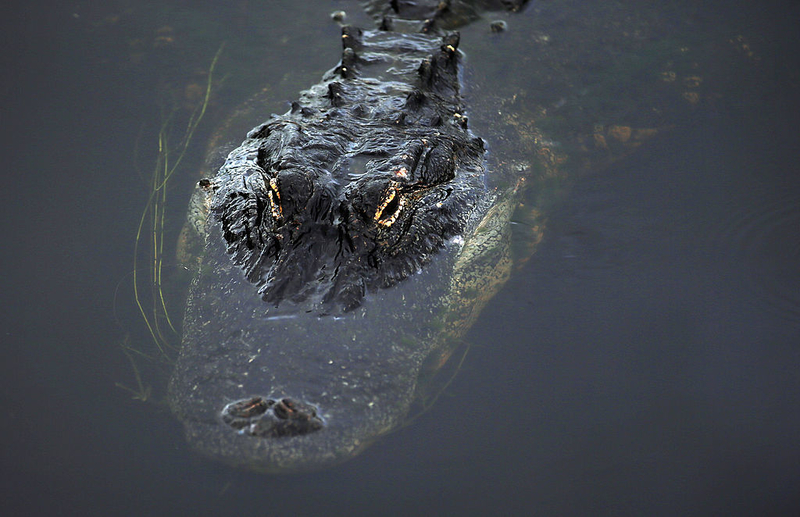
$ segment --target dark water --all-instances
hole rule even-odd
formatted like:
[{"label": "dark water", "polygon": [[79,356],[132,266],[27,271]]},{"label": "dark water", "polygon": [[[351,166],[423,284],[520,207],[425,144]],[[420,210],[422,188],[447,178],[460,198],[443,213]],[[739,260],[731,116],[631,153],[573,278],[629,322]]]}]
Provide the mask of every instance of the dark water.
[{"label": "dark water", "polygon": [[[360,24],[368,23],[352,2],[173,2],[162,3],[26,4],[5,6],[2,61],[4,217],[2,385],[2,506],[4,515],[376,515],[532,513],[546,515],[796,515],[800,507],[800,171],[798,35],[800,9],[796,1],[697,7],[690,29],[675,38],[744,38],[757,60],[697,59],[714,101],[689,110],[675,102],[674,127],[624,159],[577,176],[550,201],[543,244],[487,309],[468,337],[472,347],[461,371],[433,409],[349,462],[325,472],[279,477],[236,471],[196,456],[186,447],[180,426],[159,403],[139,403],[114,383],[136,384],[119,342],[148,342],[129,293],[133,246],[163,115],[176,107],[173,140],[186,120],[211,59],[222,41],[226,43],[209,112],[169,193],[174,210],[166,225],[174,237],[207,138],[224,113],[266,85],[273,94],[267,110],[278,111],[338,60],[338,29],[326,15],[342,7]],[[603,9],[543,0],[509,21],[510,33],[494,40],[478,25],[463,30],[473,96],[521,86],[550,107],[565,105],[579,131],[604,63],[620,63],[612,32],[592,42],[577,38],[618,9],[634,24],[637,10],[608,2]],[[538,34],[556,41],[548,50],[514,47]],[[657,23],[669,26],[680,11],[667,2]],[[630,75],[621,80],[620,92],[639,95]],[[477,112],[475,127],[489,125]],[[621,109],[623,121],[637,118]]]}]

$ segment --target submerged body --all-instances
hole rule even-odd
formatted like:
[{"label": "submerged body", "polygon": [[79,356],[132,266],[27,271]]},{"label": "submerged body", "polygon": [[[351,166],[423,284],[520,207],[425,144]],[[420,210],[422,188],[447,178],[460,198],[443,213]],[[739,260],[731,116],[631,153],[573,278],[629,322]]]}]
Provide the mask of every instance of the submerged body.
[{"label": "submerged body", "polygon": [[274,117],[251,131],[241,146],[231,152],[216,176],[200,182],[190,217],[202,250],[188,300],[181,351],[170,385],[170,405],[184,424],[190,442],[197,450],[230,463],[268,471],[316,469],[351,457],[376,438],[402,423],[415,399],[421,398],[427,380],[448,359],[456,342],[508,277],[511,267],[508,241],[518,185],[512,180],[499,189],[486,176],[483,141],[469,131],[460,93],[458,34],[433,34],[435,17],[419,22],[423,35],[343,28],[343,61],[300,98],[286,115]]},{"label": "submerged body", "polygon": [[[614,163],[703,104],[722,102],[711,80],[699,75],[708,68],[750,57],[738,39],[697,36],[694,13],[683,6],[602,4],[596,16],[581,17],[585,4],[571,0],[535,4],[527,13],[537,15],[536,31],[488,35],[472,59],[504,80],[472,91],[474,112],[464,105],[459,74],[458,36],[444,32],[474,19],[475,10],[496,4],[517,8],[516,2],[398,2],[370,2],[368,10],[383,31],[344,30],[342,62],[299,98],[288,113],[255,127],[217,173],[199,184],[188,226],[201,258],[188,300],[181,353],[170,386],[171,403],[191,442],[199,451],[231,463],[269,471],[314,469],[347,459],[404,421],[415,400],[424,399],[429,382],[485,304],[509,277],[511,218],[521,199],[532,218],[513,228],[528,233],[523,250],[515,238],[515,261],[529,254],[542,237],[543,209],[570,177]],[[717,84],[730,84],[740,68],[732,68]],[[478,135],[488,139],[488,155]]]}]

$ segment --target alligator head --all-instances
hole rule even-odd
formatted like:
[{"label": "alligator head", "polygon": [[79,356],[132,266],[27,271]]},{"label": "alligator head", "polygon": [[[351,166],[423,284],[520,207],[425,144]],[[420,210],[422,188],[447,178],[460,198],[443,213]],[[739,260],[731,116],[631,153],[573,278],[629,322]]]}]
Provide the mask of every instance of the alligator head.
[{"label": "alligator head", "polygon": [[389,287],[420,269],[446,240],[462,233],[479,192],[465,176],[480,177],[482,148],[480,140],[460,141],[440,132],[406,130],[399,140],[386,131],[355,131],[356,137],[341,130],[354,127],[336,126],[324,133],[306,125],[288,124],[282,120],[271,123],[253,136],[254,160],[243,166],[226,168],[225,186],[217,192],[211,208],[235,262],[241,266],[248,280],[254,283],[263,300],[275,306],[286,300],[319,312],[349,311],[360,305],[367,290]]},{"label": "alligator head", "polygon": [[494,291],[488,275],[476,274],[473,264],[485,264],[492,272],[507,267],[497,244],[508,224],[508,210],[497,215],[498,194],[485,186],[482,141],[469,132],[459,96],[457,33],[440,39],[424,35],[366,32],[344,28],[342,62],[299,99],[285,115],[275,117],[251,131],[240,147],[232,151],[217,175],[200,183],[208,204],[203,261],[190,291],[181,352],[170,386],[172,408],[183,421],[190,440],[200,451],[232,463],[270,471],[317,468],[352,456],[377,437],[400,424],[420,391],[420,378],[441,363],[453,341]]},{"label": "alligator head", "polygon": [[[452,34],[431,49],[430,38],[420,38],[414,82],[363,79],[367,61],[373,68],[391,41],[384,33],[368,34],[366,44],[360,32],[346,29],[344,63],[328,74],[320,85],[305,93],[288,114],[273,119],[250,132],[246,141],[232,153],[210,185],[215,192],[210,206],[213,217],[219,222],[230,253],[265,301],[277,306],[284,300],[308,305],[308,309],[324,313],[357,308],[367,291],[391,286],[420,269],[446,240],[461,233],[483,188],[483,141],[468,134],[458,95],[457,66],[458,35]],[[405,46],[414,42],[405,36]],[[405,79],[408,71],[397,72]]]}]

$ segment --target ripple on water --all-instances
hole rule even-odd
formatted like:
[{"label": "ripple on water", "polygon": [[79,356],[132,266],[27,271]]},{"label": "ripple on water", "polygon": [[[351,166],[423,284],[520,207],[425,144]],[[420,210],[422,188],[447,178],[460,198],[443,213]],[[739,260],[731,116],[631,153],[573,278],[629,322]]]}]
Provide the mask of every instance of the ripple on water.
[{"label": "ripple on water", "polygon": [[741,264],[744,277],[742,281],[753,293],[754,302],[762,306],[768,311],[788,320],[796,326],[800,326],[800,188],[792,188],[779,193],[751,193],[752,197],[735,207],[720,235],[719,249]]}]

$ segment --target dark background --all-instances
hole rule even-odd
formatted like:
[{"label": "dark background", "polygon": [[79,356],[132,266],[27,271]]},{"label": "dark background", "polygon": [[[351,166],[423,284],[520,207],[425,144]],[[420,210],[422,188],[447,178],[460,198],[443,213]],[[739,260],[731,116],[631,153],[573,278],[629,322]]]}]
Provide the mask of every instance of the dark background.
[{"label": "dark background", "polygon": [[[346,464],[311,475],[270,476],[238,471],[195,456],[185,445],[180,426],[162,404],[137,402],[114,383],[134,384],[131,367],[119,346],[123,339],[148,340],[130,296],[133,241],[148,191],[146,182],[164,109],[190,101],[185,85],[204,84],[204,71],[222,41],[227,41],[218,76],[225,79],[193,144],[185,169],[171,189],[170,231],[176,233],[206,138],[225,112],[265,85],[276,93],[266,111],[282,112],[298,90],[309,86],[339,59],[338,30],[327,15],[342,7],[360,24],[367,24],[354,2],[172,2],[12,3],[3,7],[2,98],[3,189],[2,304],[2,512],[6,515],[321,515],[481,515],[512,512],[555,515],[795,515],[800,509],[800,270],[800,188],[798,116],[798,2],[704,5],[759,52],[761,70],[732,85],[726,103],[692,112],[676,129],[625,160],[577,182],[549,214],[544,243],[486,310],[468,337],[472,347],[461,371],[433,409]],[[518,34],[537,29],[534,9],[508,20]]]}]

